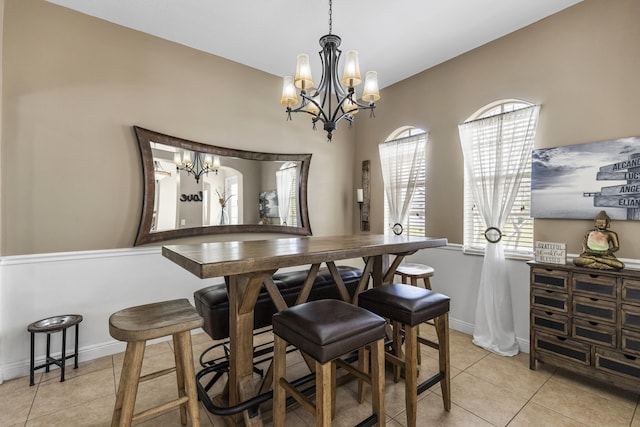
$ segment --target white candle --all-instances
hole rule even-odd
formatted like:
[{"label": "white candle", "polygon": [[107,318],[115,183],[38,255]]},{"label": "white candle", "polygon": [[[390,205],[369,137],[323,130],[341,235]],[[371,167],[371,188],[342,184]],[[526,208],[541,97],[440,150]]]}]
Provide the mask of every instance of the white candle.
[{"label": "white candle", "polygon": [[358,189],[357,190],[357,201],[358,203],[362,203],[364,200],[363,194],[363,190],[364,189],[360,188]]}]

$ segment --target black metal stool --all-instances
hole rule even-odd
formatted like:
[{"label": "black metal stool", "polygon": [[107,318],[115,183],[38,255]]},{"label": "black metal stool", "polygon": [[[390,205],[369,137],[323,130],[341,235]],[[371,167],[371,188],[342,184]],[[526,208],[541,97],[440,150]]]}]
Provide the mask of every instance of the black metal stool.
[{"label": "black metal stool", "polygon": [[[419,287],[403,284],[389,284],[375,287],[360,294],[358,298],[358,305],[394,322],[394,354],[385,354],[386,358],[398,367],[403,367],[405,371],[405,385],[407,426],[416,427],[417,395],[439,382],[441,386],[444,408],[448,412],[451,407],[449,344],[448,315],[450,302],[450,297]],[[439,372],[420,384],[417,384],[417,355],[419,351],[419,343],[428,345],[439,350]],[[438,339],[436,343],[419,336],[418,331],[419,325],[433,319]],[[401,342],[400,325],[404,325],[405,356],[401,359]]]},{"label": "black metal stool", "polygon": [[[336,364],[353,374],[358,378],[371,384],[372,392],[372,415],[359,424],[385,426],[384,389],[384,342],[386,322],[383,318],[366,310],[343,301],[326,299],[304,303],[279,312],[273,316],[274,348],[273,377],[273,426],[278,427],[284,425],[287,391],[306,409],[316,416],[316,426],[330,426],[335,406],[335,368]],[[316,396],[315,403],[285,379],[286,351],[287,342],[295,346],[315,361],[315,390]],[[372,349],[372,365],[371,376],[342,361],[339,357],[350,353],[370,345]]]},{"label": "black metal stool", "polygon": [[[67,359],[74,358],[74,369],[78,369],[78,334],[79,324],[83,319],[82,315],[74,314],[70,314],[51,317],[39,320],[29,325],[27,329],[30,333],[30,386],[34,386],[34,371],[45,367],[45,372],[50,372],[50,365],[57,365],[61,370],[61,382],[65,382],[65,362]],[[35,333],[46,333],[46,354],[45,363],[35,367]],[[50,356],[50,334],[54,333],[62,331],[62,349],[60,358],[54,358]],[[75,336],[74,353],[66,356],[66,330],[70,327],[75,325]]]}]

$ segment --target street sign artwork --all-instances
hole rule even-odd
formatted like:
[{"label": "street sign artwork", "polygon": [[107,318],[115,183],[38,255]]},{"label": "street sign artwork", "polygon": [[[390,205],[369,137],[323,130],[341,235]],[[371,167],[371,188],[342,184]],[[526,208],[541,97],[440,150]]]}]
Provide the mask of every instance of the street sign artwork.
[{"label": "street sign artwork", "polygon": [[532,157],[532,202],[531,211],[534,218],[593,219],[604,207],[612,220],[640,220],[640,136],[612,140],[544,149],[534,150]]}]

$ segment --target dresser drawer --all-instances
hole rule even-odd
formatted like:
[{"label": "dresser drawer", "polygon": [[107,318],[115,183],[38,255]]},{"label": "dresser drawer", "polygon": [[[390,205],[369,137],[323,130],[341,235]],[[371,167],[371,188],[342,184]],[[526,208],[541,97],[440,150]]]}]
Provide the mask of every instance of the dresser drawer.
[{"label": "dresser drawer", "polygon": [[573,295],[572,310],[573,315],[599,322],[603,322],[616,323],[617,306],[615,301],[606,300]]},{"label": "dresser drawer", "polygon": [[626,304],[622,304],[621,308],[622,324],[622,328],[630,328],[640,330],[640,307],[632,305]]},{"label": "dresser drawer", "polygon": [[534,308],[541,309],[548,312],[549,310],[568,314],[568,296],[566,293],[534,288],[532,292],[532,304]]},{"label": "dresser drawer", "polygon": [[587,344],[559,336],[541,333],[536,333],[534,340],[534,346],[536,353],[543,354],[547,354],[587,366],[591,366],[591,346]]},{"label": "dresser drawer", "polygon": [[571,336],[573,338],[588,342],[613,348],[617,348],[617,335],[615,325],[606,324],[574,318],[572,324],[572,331]]},{"label": "dresser drawer", "polygon": [[633,379],[640,379],[640,357],[620,353],[597,347],[595,353],[595,367],[596,369],[612,373]]},{"label": "dresser drawer", "polygon": [[621,333],[621,350],[626,353],[636,355],[640,355],[640,333],[623,329]]},{"label": "dresser drawer", "polygon": [[568,291],[568,272],[559,270],[549,269],[541,269],[537,268],[532,270],[531,275],[531,284],[534,286],[540,287],[552,290],[563,291]]},{"label": "dresser drawer", "polygon": [[625,278],[622,283],[622,298],[623,302],[637,303],[640,304],[640,280],[627,279]]},{"label": "dresser drawer", "polygon": [[536,310],[532,310],[532,322],[533,326],[536,330],[540,330],[564,336],[568,336],[569,328],[568,316],[550,311]]},{"label": "dresser drawer", "polygon": [[572,278],[572,288],[574,292],[591,295],[598,297],[603,297],[616,298],[616,278],[612,276],[593,274],[587,274],[575,273]]}]

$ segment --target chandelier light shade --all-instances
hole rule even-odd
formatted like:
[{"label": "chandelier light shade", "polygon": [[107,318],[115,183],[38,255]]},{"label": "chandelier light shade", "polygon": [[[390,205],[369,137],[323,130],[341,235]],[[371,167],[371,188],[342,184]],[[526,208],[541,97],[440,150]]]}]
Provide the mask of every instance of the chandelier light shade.
[{"label": "chandelier light shade", "polygon": [[338,65],[342,51],[338,49],[342,41],[339,36],[332,34],[332,1],[329,0],[329,34],[322,36],[319,42],[322,49],[319,53],[322,64],[322,78],[317,87],[314,86],[308,54],[298,54],[297,59],[296,72],[295,76],[284,76],[281,104],[286,107],[287,119],[291,119],[291,113],[303,112],[311,116],[314,131],[319,120],[322,124],[330,142],[339,120],[345,119],[353,124],[354,116],[360,110],[371,110],[371,117],[376,103],[380,98],[376,71],[368,71],[365,75],[364,89],[360,103],[357,99],[356,87],[362,83],[357,51],[351,50],[345,53],[343,73],[340,80],[338,72]]},{"label": "chandelier light shade", "polygon": [[192,152],[185,150],[181,155],[179,151],[174,154],[174,163],[178,171],[181,170],[193,175],[198,184],[202,175],[208,175],[209,172],[214,172],[217,176],[220,165],[220,160],[219,156],[212,156],[209,154],[205,154],[198,152]]}]

